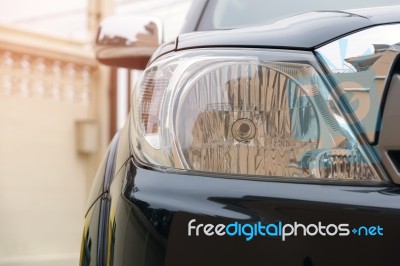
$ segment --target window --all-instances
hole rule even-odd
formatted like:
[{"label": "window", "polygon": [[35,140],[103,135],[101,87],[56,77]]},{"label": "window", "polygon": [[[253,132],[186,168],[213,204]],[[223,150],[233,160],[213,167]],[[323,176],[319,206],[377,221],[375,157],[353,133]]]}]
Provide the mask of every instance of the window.
[{"label": "window", "polygon": [[326,1],[316,0],[305,0],[301,1],[285,0],[276,1],[256,0],[210,0],[207,5],[205,12],[199,25],[199,30],[226,29],[268,24],[278,20],[284,18],[298,14],[312,11],[329,10],[339,10],[360,8],[396,5],[400,4],[399,0],[353,0],[349,1],[345,0]]}]

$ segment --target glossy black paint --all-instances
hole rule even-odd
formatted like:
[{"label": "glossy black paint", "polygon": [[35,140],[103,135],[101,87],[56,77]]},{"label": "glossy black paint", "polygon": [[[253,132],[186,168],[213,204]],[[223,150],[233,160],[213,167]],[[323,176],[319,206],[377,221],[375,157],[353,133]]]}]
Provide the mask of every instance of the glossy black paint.
[{"label": "glossy black paint", "polygon": [[[88,202],[89,208],[85,217],[86,222],[83,235],[80,260],[82,265],[106,265],[108,241],[109,242],[108,236],[109,226],[108,222],[110,213],[111,204],[110,187],[118,170],[122,167],[121,156],[125,158],[124,164],[129,157],[129,153],[125,151],[130,149],[126,139],[129,135],[123,130],[122,130],[116,134],[111,142],[108,150],[93,183]],[[121,132],[124,137],[120,138]],[[126,147],[121,147],[120,145],[124,145]]]},{"label": "glossy black paint", "polygon": [[94,265],[93,262],[97,261],[98,251],[97,247],[99,246],[98,238],[100,219],[100,205],[101,205],[100,201],[96,201],[90,208],[86,216],[84,230],[82,239],[80,263],[81,266],[85,266]]},{"label": "glossy black paint", "polygon": [[[383,7],[343,11],[329,11],[312,12],[299,15],[288,18],[269,25],[264,26],[240,29],[196,32],[188,31],[194,27],[192,24],[183,29],[182,33],[191,32],[189,33],[180,35],[175,42],[162,45],[149,62],[151,62],[160,56],[169,52],[189,49],[211,47],[256,47],[301,50],[313,50],[323,45],[348,34],[367,28],[379,25],[400,22],[400,5],[396,6]],[[206,1],[199,1],[198,5],[205,5]],[[202,15],[198,12],[193,14],[194,17]]]},{"label": "glossy black paint", "polygon": [[305,50],[312,50],[324,44],[340,37],[359,30],[377,25],[398,22],[400,21],[400,6],[392,6],[369,9],[362,9],[345,12],[341,11],[323,12],[311,12],[288,18],[269,25],[257,27],[241,29],[200,32],[190,33],[179,36],[179,41],[177,46],[177,50],[202,47],[257,47],[280,48],[287,48]]},{"label": "glossy black paint", "polygon": [[[115,188],[116,194],[111,192],[112,200],[118,200],[111,223],[113,227],[112,237],[115,239],[112,245],[113,254],[108,255],[113,258],[109,265],[398,265],[400,255],[397,251],[400,241],[400,230],[398,224],[400,216],[400,189],[396,187],[361,187],[264,182],[247,180],[224,179],[212,177],[171,174],[138,168],[132,159],[127,166],[122,194],[118,194],[124,181],[116,179]],[[234,221],[243,223],[270,222],[280,221],[290,223],[295,221],[305,223],[348,223],[352,226],[369,225],[381,225],[384,229],[384,237],[297,237],[284,241],[274,238],[256,238],[249,242],[242,237],[232,238],[226,236],[222,237],[188,236],[188,222],[195,218],[197,223],[227,224]]]},{"label": "glossy black paint", "polygon": [[400,88],[400,58],[398,58],[393,71],[390,86],[386,91],[386,95],[384,107],[382,109],[381,129],[376,147],[379,150],[382,163],[389,175],[395,183],[400,183],[400,139],[398,133],[400,130],[400,114],[399,110]]}]

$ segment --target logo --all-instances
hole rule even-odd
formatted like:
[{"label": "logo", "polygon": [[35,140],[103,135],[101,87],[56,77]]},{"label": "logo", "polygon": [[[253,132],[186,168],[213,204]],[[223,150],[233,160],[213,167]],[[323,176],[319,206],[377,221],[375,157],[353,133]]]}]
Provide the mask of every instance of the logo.
[{"label": "logo", "polygon": [[325,225],[321,222],[306,225],[301,223],[295,222],[292,224],[279,222],[266,224],[259,222],[253,224],[247,223],[242,224],[237,221],[226,225],[224,224],[196,224],[196,219],[191,219],[188,224],[188,236],[198,236],[202,235],[209,236],[214,236],[245,237],[246,241],[250,241],[256,237],[276,237],[285,242],[288,237],[307,236],[315,236],[332,237],[336,236],[343,237],[351,236],[349,235],[376,237],[383,236],[383,228],[379,225],[355,227],[351,229],[350,225],[346,223],[338,224],[329,224]]}]

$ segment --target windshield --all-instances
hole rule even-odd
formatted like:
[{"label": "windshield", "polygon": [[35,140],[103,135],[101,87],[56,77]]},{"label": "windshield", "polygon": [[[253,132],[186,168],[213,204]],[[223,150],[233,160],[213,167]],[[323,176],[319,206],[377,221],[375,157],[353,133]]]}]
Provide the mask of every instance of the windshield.
[{"label": "windshield", "polygon": [[281,0],[277,1],[261,0],[209,0],[199,25],[198,30],[226,29],[269,24],[278,20],[284,18],[298,14],[312,11],[331,10],[339,10],[383,6],[396,5],[400,4],[400,0],[336,0],[332,1],[310,0],[295,1],[291,0]]}]

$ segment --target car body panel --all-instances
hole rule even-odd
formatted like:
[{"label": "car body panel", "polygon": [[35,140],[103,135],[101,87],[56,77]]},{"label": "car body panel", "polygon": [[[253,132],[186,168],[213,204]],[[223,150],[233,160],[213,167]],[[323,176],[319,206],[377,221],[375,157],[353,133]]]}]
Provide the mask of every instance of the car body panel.
[{"label": "car body panel", "polygon": [[392,78],[391,85],[388,90],[386,100],[383,111],[381,126],[377,148],[381,155],[381,160],[383,165],[390,176],[395,183],[400,183],[400,140],[399,136],[400,128],[400,113],[399,109],[400,91],[400,60],[398,59],[395,69],[395,73]]},{"label": "car body panel", "polygon": [[[111,198],[118,199],[118,207],[112,211],[113,239],[110,265],[266,265],[326,265],[354,265],[355,260],[358,265],[396,265],[400,258],[397,247],[400,243],[400,230],[398,230],[398,221],[400,217],[400,190],[395,187],[362,187],[300,184],[227,179],[204,176],[193,176],[161,173],[157,171],[140,169],[132,159],[127,166],[125,181],[116,181],[116,194],[111,193]],[[339,237],[294,237],[285,241],[275,238],[259,237],[247,242],[243,237],[225,237],[188,236],[188,222],[195,218],[197,223],[225,224],[235,221],[244,223],[271,222],[275,221],[312,223],[321,222],[325,224],[336,223],[348,223],[354,226],[379,224],[385,229],[383,237],[350,236],[345,238]],[[117,192],[123,185],[122,195]]]},{"label": "car body panel", "polygon": [[250,28],[201,32],[197,32],[180,35],[177,50],[208,46],[207,47],[217,46],[224,47],[256,47],[285,48],[305,50],[312,50],[330,41],[353,32],[366,28],[378,25],[399,22],[400,6],[363,9],[346,12],[340,11],[331,11],[311,12],[288,18],[269,25]]},{"label": "car body panel", "polygon": [[[149,64],[160,56],[170,52],[179,50],[212,47],[253,47],[301,50],[306,50],[311,51],[332,41],[341,37],[360,30],[379,25],[395,23],[400,22],[400,6],[395,6],[344,11],[324,11],[307,13],[285,19],[269,25],[249,28],[226,30],[221,30],[197,32],[193,32],[179,35],[176,40],[162,45],[160,47],[150,59]],[[182,31],[185,33],[189,29]],[[314,23],[317,19],[318,23]]]},{"label": "car body panel", "polygon": [[[85,217],[85,222],[82,239],[81,248],[80,261],[80,265],[85,266],[94,265],[93,262],[99,261],[98,247],[101,245],[99,241],[99,234],[100,230],[99,230],[102,217],[100,214],[101,212],[101,200],[99,199],[93,203],[90,207]],[[103,232],[105,231],[101,230]]]}]

